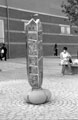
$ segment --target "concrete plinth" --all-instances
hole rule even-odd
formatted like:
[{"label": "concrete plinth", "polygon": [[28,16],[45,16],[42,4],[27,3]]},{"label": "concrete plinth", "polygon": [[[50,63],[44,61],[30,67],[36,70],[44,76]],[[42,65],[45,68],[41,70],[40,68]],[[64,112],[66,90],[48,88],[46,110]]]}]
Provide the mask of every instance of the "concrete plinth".
[{"label": "concrete plinth", "polygon": [[29,103],[37,105],[45,103],[50,101],[51,96],[51,92],[49,90],[45,89],[41,89],[43,88],[39,89],[34,89],[29,91],[26,97],[26,102]]}]

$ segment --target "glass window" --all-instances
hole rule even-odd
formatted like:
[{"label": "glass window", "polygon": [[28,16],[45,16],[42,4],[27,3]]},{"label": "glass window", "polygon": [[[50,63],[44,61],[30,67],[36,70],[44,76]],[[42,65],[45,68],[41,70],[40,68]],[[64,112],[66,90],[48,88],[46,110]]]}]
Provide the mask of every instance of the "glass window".
[{"label": "glass window", "polygon": [[68,34],[69,36],[70,32],[70,26],[65,25],[67,26],[64,25],[63,27],[61,24],[61,33],[64,34]]}]

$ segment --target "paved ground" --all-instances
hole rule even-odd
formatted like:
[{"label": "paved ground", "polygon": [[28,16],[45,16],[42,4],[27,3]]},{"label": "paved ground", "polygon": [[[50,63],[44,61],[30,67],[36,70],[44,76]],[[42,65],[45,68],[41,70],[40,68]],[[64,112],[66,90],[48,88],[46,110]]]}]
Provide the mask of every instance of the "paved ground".
[{"label": "paved ground", "polygon": [[61,73],[61,66],[59,66],[59,59],[49,58],[44,58],[44,78],[42,87],[50,90],[52,95],[50,102],[40,105],[35,105],[27,104],[25,100],[25,96],[26,96],[28,90],[31,89],[31,88],[28,83],[27,79],[26,68],[26,60],[24,59],[11,59],[5,62],[6,61],[0,61],[0,67],[2,71],[0,73],[0,120],[78,120],[78,75],[68,75],[62,76]]}]

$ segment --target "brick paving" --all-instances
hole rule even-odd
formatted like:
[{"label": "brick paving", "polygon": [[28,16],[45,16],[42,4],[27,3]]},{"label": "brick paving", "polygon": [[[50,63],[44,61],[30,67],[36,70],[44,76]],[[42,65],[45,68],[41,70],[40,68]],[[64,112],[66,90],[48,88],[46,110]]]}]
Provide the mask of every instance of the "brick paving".
[{"label": "brick paving", "polygon": [[26,103],[25,98],[27,97],[25,97],[29,89],[31,89],[30,85],[28,83],[27,79],[25,59],[14,59],[6,61],[1,61],[0,63],[0,67],[2,71],[0,73],[0,120],[78,120],[78,75],[68,75],[62,76],[61,73],[61,66],[59,66],[59,59],[49,58],[44,58],[44,78],[42,87],[50,90],[52,95],[51,99],[48,103],[39,105],[35,105]]}]

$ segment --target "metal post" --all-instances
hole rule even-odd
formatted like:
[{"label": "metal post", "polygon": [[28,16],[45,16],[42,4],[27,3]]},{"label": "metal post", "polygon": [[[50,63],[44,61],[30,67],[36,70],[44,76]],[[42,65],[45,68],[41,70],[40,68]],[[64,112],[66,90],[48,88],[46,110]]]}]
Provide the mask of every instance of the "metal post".
[{"label": "metal post", "polygon": [[7,20],[7,40],[8,52],[8,59],[10,56],[10,47],[9,43],[10,41],[9,28],[9,11],[8,4],[8,0],[6,0],[6,5],[7,9],[6,7]]},{"label": "metal post", "polygon": [[78,58],[78,49],[77,51],[77,60]]}]

